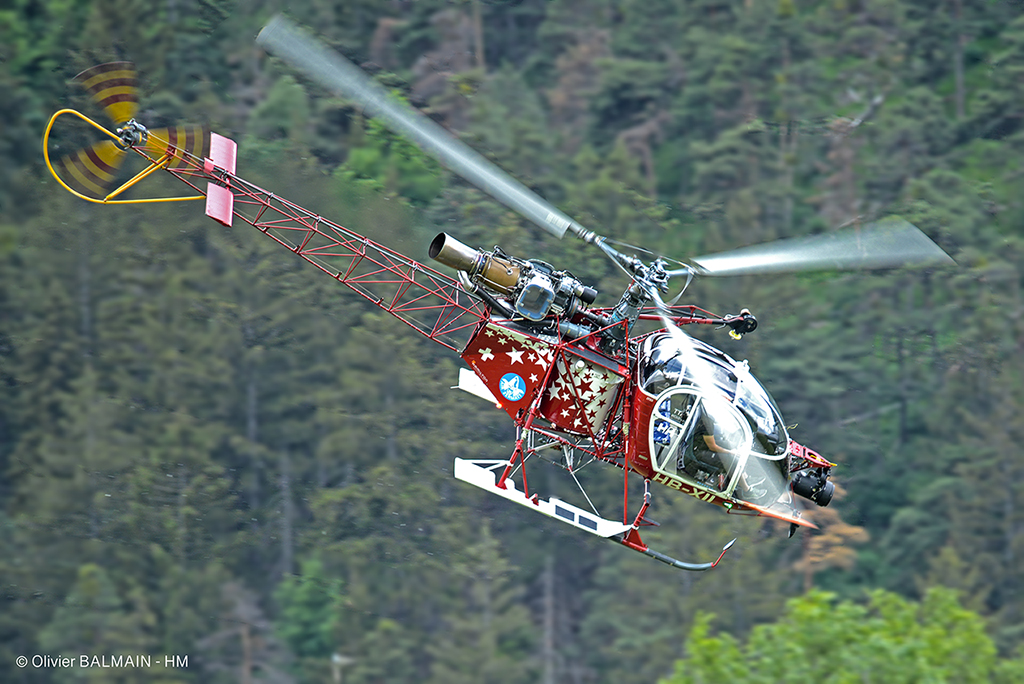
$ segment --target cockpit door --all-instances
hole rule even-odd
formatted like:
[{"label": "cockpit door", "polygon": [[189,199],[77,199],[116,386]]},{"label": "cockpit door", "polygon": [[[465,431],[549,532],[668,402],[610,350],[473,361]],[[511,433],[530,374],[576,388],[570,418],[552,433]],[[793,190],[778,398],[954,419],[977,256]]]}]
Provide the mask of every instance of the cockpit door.
[{"label": "cockpit door", "polygon": [[655,413],[650,423],[649,446],[654,468],[661,473],[705,487],[727,496],[731,495],[744,471],[750,456],[753,437],[748,421],[725,397],[709,396],[692,387],[675,386],[663,391],[655,400]]}]

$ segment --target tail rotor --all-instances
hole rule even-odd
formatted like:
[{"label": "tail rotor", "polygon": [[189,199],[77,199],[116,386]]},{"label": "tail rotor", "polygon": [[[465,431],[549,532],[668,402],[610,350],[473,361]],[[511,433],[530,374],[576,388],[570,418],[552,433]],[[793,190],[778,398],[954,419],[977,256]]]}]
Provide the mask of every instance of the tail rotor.
[{"label": "tail rotor", "polygon": [[117,178],[129,147],[142,148],[153,160],[167,156],[166,167],[173,169],[188,166],[184,152],[200,160],[209,156],[211,135],[209,128],[197,125],[179,125],[148,130],[134,122],[139,109],[139,92],[137,71],[132,63],[122,61],[96,65],[78,74],[73,80],[81,85],[114,125],[117,135],[107,133],[118,140],[106,139],[62,157],[55,165],[60,172],[60,179],[73,191],[89,199],[101,200],[107,197]]}]

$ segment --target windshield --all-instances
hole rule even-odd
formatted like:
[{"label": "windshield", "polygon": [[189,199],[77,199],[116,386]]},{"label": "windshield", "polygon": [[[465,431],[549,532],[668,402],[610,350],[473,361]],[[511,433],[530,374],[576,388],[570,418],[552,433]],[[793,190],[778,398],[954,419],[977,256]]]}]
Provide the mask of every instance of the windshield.
[{"label": "windshield", "polygon": [[[700,387],[702,394],[720,396],[735,406],[747,420],[754,438],[751,448],[754,452],[772,458],[783,458],[787,453],[789,440],[780,411],[768,392],[749,372],[746,362],[737,362],[722,352],[698,340],[687,338],[680,339],[667,333],[661,333],[649,337],[642,348],[639,378],[641,388],[650,395],[657,396],[673,387]],[[683,344],[692,344],[692,351],[681,348]],[[699,372],[692,368],[693,364],[701,364]],[[698,376],[704,382],[698,383]]]},{"label": "windshield", "polygon": [[[787,452],[789,438],[780,411],[768,392],[748,371],[738,373],[737,388],[734,401],[736,405],[751,422],[756,434],[755,450],[768,456],[783,457]],[[739,366],[743,371],[747,371],[745,362]]]},{"label": "windshield", "polygon": [[[661,333],[648,338],[642,348],[642,356],[640,364],[640,385],[644,391],[655,396],[669,387],[695,384],[699,381],[725,395],[731,400],[735,395],[736,379],[734,372],[735,361],[720,351],[698,340],[687,338],[678,339],[666,333]],[[689,344],[692,349],[684,349],[683,344]]]},{"label": "windshield", "polygon": [[651,422],[650,445],[653,462],[657,470],[695,483],[724,495],[762,505],[770,505],[787,492],[786,459],[763,453],[759,441],[755,440],[749,418],[724,396],[716,395],[709,396],[694,388],[676,386],[665,390],[657,399],[654,418]]}]

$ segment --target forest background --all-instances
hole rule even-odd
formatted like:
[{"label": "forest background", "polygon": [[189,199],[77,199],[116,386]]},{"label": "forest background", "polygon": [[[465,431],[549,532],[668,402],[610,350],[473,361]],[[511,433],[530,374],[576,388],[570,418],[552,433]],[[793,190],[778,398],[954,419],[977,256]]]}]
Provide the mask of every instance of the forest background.
[{"label": "forest background", "polygon": [[[49,115],[65,105],[101,116],[70,78],[95,63],[131,59],[142,74],[142,121],[149,126],[195,121],[240,141],[239,175],[420,260],[439,227],[469,244],[546,260],[598,286],[608,306],[626,284],[601,256],[545,236],[256,47],[253,36],[285,3],[263,0],[5,0],[0,13],[0,676],[3,682],[517,682],[794,681],[1022,681],[1024,628],[1024,303],[1021,299],[1024,209],[1024,7],[1016,0],[316,0],[288,8],[289,14],[581,222],[611,237],[680,258],[899,214],[922,228],[959,262],[956,268],[699,281],[688,290],[689,301],[719,313],[754,310],[762,326],[738,343],[715,331],[700,334],[749,364],[783,408],[794,437],[835,461],[844,496],[812,514],[822,529],[787,539],[785,527],[655,492],[653,545],[686,559],[710,558],[733,535],[740,540],[718,570],[694,576],[563,529],[452,480],[452,457],[506,457],[514,437],[509,421],[486,403],[453,390],[459,360],[402,328],[254,232],[219,227],[193,206],[97,207],[68,196],[45,172],[40,139]],[[17,655],[187,654],[187,669],[19,669]],[[70,125],[55,132],[58,154],[92,138]],[[598,505],[614,497],[614,477],[592,482]],[[162,177],[148,182],[150,194],[181,191]]]}]

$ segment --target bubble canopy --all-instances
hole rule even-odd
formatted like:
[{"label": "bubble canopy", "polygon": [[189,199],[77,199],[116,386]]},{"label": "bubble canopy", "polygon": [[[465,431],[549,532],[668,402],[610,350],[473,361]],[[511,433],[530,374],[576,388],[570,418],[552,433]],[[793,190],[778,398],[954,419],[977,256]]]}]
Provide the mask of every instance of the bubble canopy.
[{"label": "bubble canopy", "polygon": [[648,443],[655,468],[663,473],[688,480],[717,491],[755,502],[774,500],[787,488],[786,470],[789,439],[780,411],[768,392],[749,372],[745,362],[737,362],[724,353],[697,340],[660,332],[648,338],[642,346],[638,378],[642,391],[656,399]]}]

